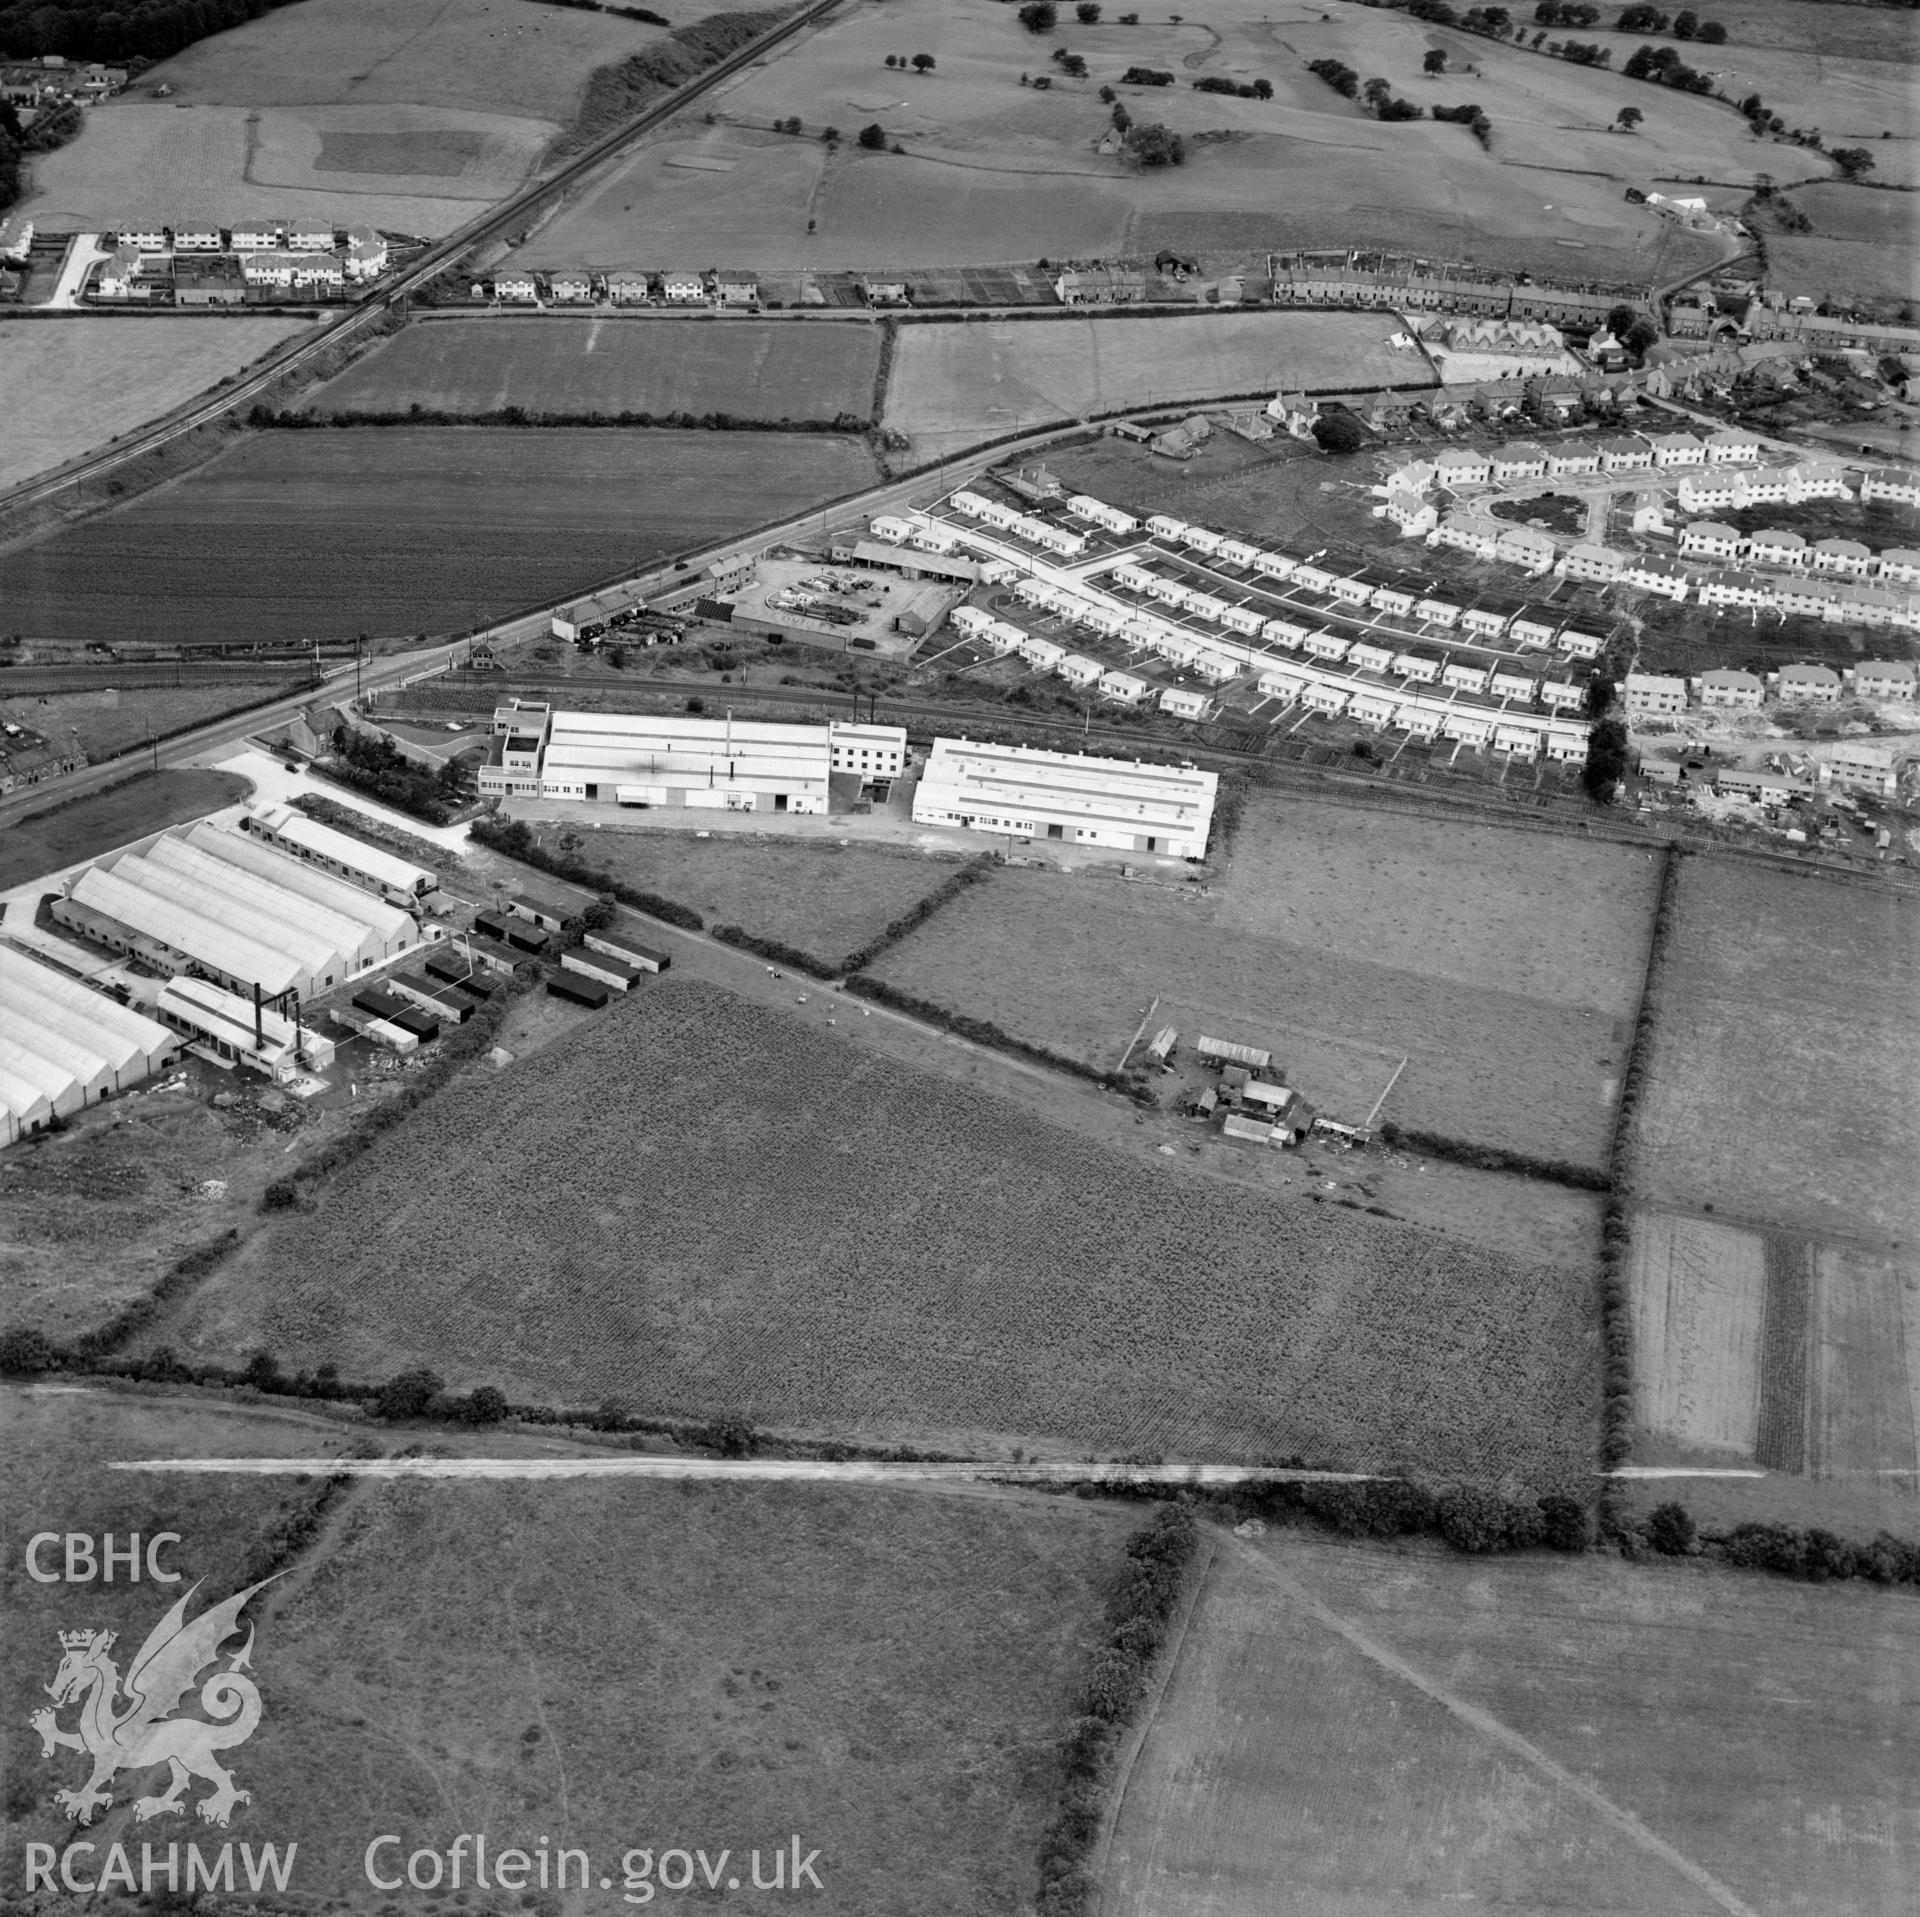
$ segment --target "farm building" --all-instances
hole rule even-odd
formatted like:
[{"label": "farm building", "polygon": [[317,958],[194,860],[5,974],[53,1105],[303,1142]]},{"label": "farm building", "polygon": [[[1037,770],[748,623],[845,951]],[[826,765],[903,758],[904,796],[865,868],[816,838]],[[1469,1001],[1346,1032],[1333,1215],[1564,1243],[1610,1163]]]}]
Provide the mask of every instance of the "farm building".
[{"label": "farm building", "polygon": [[603,1008],[608,1002],[611,988],[606,984],[571,971],[564,970],[548,979],[546,989],[549,996],[559,998],[597,1010]]},{"label": "farm building", "polygon": [[505,910],[508,916],[533,925],[539,930],[558,933],[564,930],[566,914],[563,908],[526,894],[513,895],[506,901]]},{"label": "farm building", "polygon": [[1213,772],[937,737],[915,793],[913,816],[915,824],[960,826],[1030,838],[1200,858],[1205,854],[1217,783]]},{"label": "farm building", "polygon": [[638,971],[660,973],[670,968],[671,958],[666,953],[631,938],[626,934],[609,930],[585,932],[583,943],[586,949],[606,955]]},{"label": "farm building", "polygon": [[178,1047],[178,1040],[161,1025],[63,973],[5,945],[0,945],[0,1002],[7,1010],[0,1032],[0,1144],[9,1143],[86,1104],[127,1089],[162,1069]]},{"label": "farm building", "polygon": [[297,860],[318,867],[392,903],[411,902],[440,887],[437,874],[310,818],[290,806],[270,806],[241,816],[239,829]]},{"label": "farm building", "polygon": [[560,962],[563,970],[608,986],[624,995],[641,976],[638,970],[607,954],[590,949],[571,949],[562,953]]},{"label": "farm building", "polygon": [[1216,1066],[1231,1066],[1241,1068],[1247,1072],[1265,1072],[1272,1067],[1272,1054],[1263,1048],[1247,1046],[1202,1035],[1196,1042],[1196,1052],[1205,1061]]}]

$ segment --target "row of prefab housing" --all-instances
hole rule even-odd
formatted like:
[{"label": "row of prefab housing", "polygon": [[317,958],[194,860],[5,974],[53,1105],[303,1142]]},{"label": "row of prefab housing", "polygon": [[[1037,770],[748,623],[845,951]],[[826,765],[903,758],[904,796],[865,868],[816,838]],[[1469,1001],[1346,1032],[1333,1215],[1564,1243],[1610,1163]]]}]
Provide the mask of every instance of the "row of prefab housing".
[{"label": "row of prefab housing", "polygon": [[[1088,555],[1087,535],[964,489],[948,502],[957,520],[922,514],[876,520],[871,530],[883,540],[971,547],[985,556],[984,580],[1009,584],[1021,601],[1221,686],[1250,673],[1259,692],[1325,714],[1528,757],[1583,763],[1587,728],[1562,714],[1579,711],[1585,691],[1573,678],[1534,674],[1514,662],[1434,651],[1374,621],[1358,638],[1311,627],[1162,575],[1124,554],[1099,574],[1130,593],[1162,602],[1178,620],[1119,597],[1070,564]],[[1281,585],[1327,596],[1340,607],[1463,629],[1487,644],[1556,648],[1574,656],[1595,657],[1605,643],[1600,635],[1552,621],[1418,597],[1398,586],[1349,577],[1162,514],[1139,519],[1088,495],[1066,499],[1065,512],[1126,541],[1143,535]],[[978,608],[962,606],[950,622],[978,641],[1124,703],[1138,704],[1155,691],[1140,675],[1113,671]],[[1211,704],[1205,695],[1174,686],[1160,690],[1159,709],[1179,717],[1205,717]]]},{"label": "row of prefab housing", "polygon": [[603,273],[562,269],[538,274],[522,270],[502,271],[487,282],[473,282],[471,296],[513,303],[552,302],[566,304],[592,303],[603,299],[618,304],[712,305],[741,308],[757,307],[761,296],[758,281],[748,277],[714,273],[621,271]]},{"label": "row of prefab housing", "polygon": [[162,834],[81,870],[46,900],[47,917],[73,940],[46,933],[10,908],[0,952],[0,1142],[11,1142],[104,1097],[133,1087],[187,1049],[225,1066],[245,1064],[279,1081],[332,1062],[333,1043],[302,1021],[300,1008],[315,997],[356,983],[433,939],[409,908],[438,884],[433,874],[281,807],[267,807],[228,826],[207,820]]}]

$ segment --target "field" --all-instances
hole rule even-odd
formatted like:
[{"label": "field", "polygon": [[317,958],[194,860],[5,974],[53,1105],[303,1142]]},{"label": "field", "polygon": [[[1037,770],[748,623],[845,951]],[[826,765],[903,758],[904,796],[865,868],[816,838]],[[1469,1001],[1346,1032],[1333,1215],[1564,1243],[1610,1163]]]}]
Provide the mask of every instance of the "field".
[{"label": "field", "polygon": [[0,416],[8,421],[0,439],[0,487],[11,486],[99,446],[228,378],[307,326],[302,320],[261,317],[228,323],[219,319],[71,319],[9,326],[0,358]]},{"label": "field", "polygon": [[[513,1845],[582,1849],[609,1894],[567,1897],[564,1908],[618,1907],[626,1852],[727,1851],[745,1899],[754,1849],[765,1878],[797,1832],[824,1890],[820,1906],[857,1917],[1014,1911],[1031,1895],[1038,1836],[1059,1790],[1052,1752],[1135,1511],[1040,1497],[574,1480],[542,1483],[361,1484],[347,1492],[291,1575],[259,1602],[251,1669],[266,1703],[260,1730],[228,1760],[252,1798],[221,1833],[181,1819],[159,1827],[164,1838],[299,1845],[291,1888],[327,1910],[382,1906],[362,1867],[369,1838],[389,1830],[444,1854],[456,1830],[485,1829],[492,1858]],[[11,1394],[3,1409],[22,1516],[77,1528],[182,1532],[170,1562],[221,1598],[238,1584],[244,1548],[269,1530],[281,1499],[314,1496],[287,1479],[130,1477],[98,1469],[101,1457],[323,1454],[347,1433],[300,1413]],[[122,1628],[124,1658],[158,1616],[161,1595],[146,1584],[73,1590],[21,1580],[19,1654],[8,1661],[8,1845],[67,1840],[71,1827],[46,1801],[77,1762],[45,1763],[24,1719],[60,1656],[54,1628],[109,1621]],[[532,1464],[579,1454],[571,1446],[495,1436],[460,1446]],[[560,1911],[562,1899],[529,1891],[531,1910]],[[475,1908],[508,1909],[498,1890]]]},{"label": "field", "polygon": [[1431,381],[1431,373],[1419,355],[1391,351],[1385,343],[1398,324],[1390,318],[1352,315],[1225,313],[1155,320],[1118,318],[912,326],[900,329],[885,415],[886,425],[911,437],[917,456],[926,459],[1011,430],[1131,407],[1304,387],[1321,390]]},{"label": "field", "polygon": [[868,324],[545,319],[534,321],[451,321],[411,326],[311,395],[306,408],[315,412],[424,410],[469,414],[518,406],[535,413],[727,414],[749,420],[832,420],[846,413],[865,420],[871,413],[880,351],[880,333]]},{"label": "field", "polygon": [[[1203,254],[1211,271],[1245,270],[1277,246],[1395,244],[1424,255],[1473,256],[1518,270],[1657,279],[1712,261],[1714,250],[1623,201],[1623,185],[1652,176],[1749,178],[1759,148],[1730,110],[1685,95],[1660,93],[1630,80],[1429,27],[1401,15],[1299,0],[1233,0],[1201,19],[1074,26],[1037,41],[988,0],[946,6],[858,7],[717,91],[715,125],[644,147],[535,237],[522,257],[529,266],[605,260],[637,265],[706,234],[702,252],[778,270],[1151,256],[1162,245]],[[1137,63],[1177,73],[1173,88],[1122,90],[1134,118],[1163,120],[1190,141],[1186,165],[1142,172],[1095,150],[1109,118],[1096,93]],[[1303,70],[1309,61],[1331,54],[1422,105],[1479,101],[1495,124],[1490,154],[1457,125],[1378,123]],[[865,153],[770,131],[796,115],[808,132],[878,122],[903,152]],[[1089,77],[1041,91],[1019,84],[1055,44],[1085,57]],[[1829,163],[1791,148],[1766,150],[1780,183],[1828,176]],[[1192,79],[1270,80],[1271,101],[1193,92]],[[909,44],[937,60],[927,77],[888,72],[883,57]],[[1624,104],[1648,112],[1632,140],[1608,130]],[[723,170],[673,173],[667,152],[715,160]],[[1450,52],[1451,72],[1429,80],[1421,70],[1430,46]]]},{"label": "field", "polygon": [[1767,240],[1770,282],[1789,292],[1838,301],[1857,300],[1885,311],[1912,301],[1916,294],[1908,195],[1875,195],[1890,202],[1886,235],[1876,243],[1814,236],[1770,235]]},{"label": "field", "polygon": [[[1590,1465],[1597,1383],[1590,1275],[1490,1252],[1412,1228],[1192,1177],[1134,1143],[1120,1151],[926,1071],[677,972],[506,1071],[458,1086],[345,1177],[316,1213],[277,1227],[211,1280],[161,1339],[224,1350],[267,1341],[291,1363],[334,1359],[346,1375],[384,1375],[418,1356],[453,1378],[568,1402],[617,1396],[655,1412],[701,1416],[731,1406],[768,1425],[952,1447],[1040,1442],[1053,1456],[1150,1451],[1193,1457],[1309,1456],[1349,1462],[1418,1456],[1428,1470],[1539,1482],[1578,1480]],[[475,1284],[475,1231],[504,1284]],[[406,1243],[410,1282],[391,1287],[392,1246]],[[519,1140],[504,1170],[498,1141]]]},{"label": "field", "polygon": [[1902,1784],[1918,1761],[1914,1675],[1920,1663],[1914,1606],[1871,1588],[1807,1585],[1702,1566],[1536,1556],[1488,1566],[1425,1547],[1398,1549],[1279,1533],[1254,1544],[1224,1538],[1125,1794],[1112,1848],[1105,1908],[1115,1916],[1350,1917],[1462,1907],[1700,1917],[1726,1911],[1817,1917],[1865,1917],[1899,1907],[1920,1865],[1920,1832]]},{"label": "field", "polygon": [[[590,70],[652,43],[661,30],[600,13],[519,3],[495,12],[489,0],[305,0],[197,44],[143,76],[137,89],[92,114],[82,138],[37,162],[31,212],[41,224],[98,227],[178,217],[182,201],[221,221],[260,216],[364,222],[425,237],[443,234],[472,216],[476,203],[505,197],[537,166],[543,149],[569,119]],[[688,18],[678,1],[652,10]],[[164,102],[145,97],[160,84],[173,90]]]},{"label": "field", "polygon": [[0,855],[0,892],[102,854],[152,832],[241,802],[248,794],[247,782],[231,774],[201,769],[172,769],[135,777],[113,789],[63,806],[50,794],[47,804],[60,809],[10,820]]},{"label": "field", "polygon": [[563,596],[617,571],[706,544],[875,482],[871,457],[860,441],[819,435],[398,428],[257,434],[175,486],[0,557],[0,591],[12,626],[49,635],[90,638],[133,629],[154,637],[244,641],[265,634],[304,641],[458,630]]},{"label": "field", "polygon": [[1110,1068],[1157,995],[1155,1021],[1269,1048],[1296,1087],[1324,1111],[1362,1123],[1403,1056],[1408,1060],[1380,1116],[1451,1137],[1597,1165],[1604,1154],[1651,909],[1653,868],[1646,854],[1630,849],[1268,799],[1250,807],[1229,871],[1208,895],[1027,870],[1000,873],[878,961],[875,973],[913,993],[997,1022],[1019,1035]]},{"label": "field", "polygon": [[276,688],[259,680],[125,691],[109,688],[95,692],[0,698],[0,717],[29,727],[58,742],[73,732],[90,762],[97,762],[145,743],[149,738],[268,699]]},{"label": "field", "polygon": [[1714,858],[1695,858],[1684,864],[1676,931],[1662,971],[1651,1073],[1641,1111],[1644,1198],[1684,1210],[1706,1203],[1738,1220],[1892,1246],[1920,1241],[1920,1189],[1911,1172],[1920,1157],[1920,1105],[1913,1097],[1920,1047],[1912,1012],[1920,986],[1920,939],[1914,900],[1869,886],[1820,881]]},{"label": "field", "polygon": [[594,835],[579,856],[629,885],[696,908],[711,926],[732,924],[832,963],[863,948],[895,919],[955,874],[959,862],[950,855],[936,859],[891,845],[769,841],[724,834],[701,840],[679,832],[605,830]]}]

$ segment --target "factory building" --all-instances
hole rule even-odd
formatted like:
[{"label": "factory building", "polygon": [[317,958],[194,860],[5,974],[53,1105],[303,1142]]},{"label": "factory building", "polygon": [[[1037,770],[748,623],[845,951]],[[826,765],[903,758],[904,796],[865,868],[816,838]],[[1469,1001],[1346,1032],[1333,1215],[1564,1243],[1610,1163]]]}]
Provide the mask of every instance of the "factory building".
[{"label": "factory building", "polygon": [[955,826],[1035,840],[1048,840],[1201,859],[1206,853],[1218,775],[1208,771],[942,738],[935,740],[914,797],[915,824]]},{"label": "factory building", "polygon": [[197,1055],[228,1068],[241,1063],[279,1082],[295,1076],[303,1064],[325,1071],[334,1059],[334,1042],[244,995],[233,993],[198,977],[181,976],[168,980],[159,993],[155,1012]]},{"label": "factory building", "polygon": [[288,805],[273,805],[244,814],[239,828],[294,859],[314,866],[397,905],[407,905],[439,887],[436,873],[321,823]]},{"label": "factory building", "polygon": [[11,947],[0,944],[0,1002],[6,1009],[0,1032],[0,1144],[9,1143],[108,1095],[128,1089],[163,1068],[178,1048],[178,1041],[160,1024]]},{"label": "factory building", "polygon": [[[504,746],[531,745],[539,797],[674,807],[821,815],[827,812],[831,771],[865,772],[870,777],[895,777],[904,767],[906,743],[903,727],[786,724],[719,718],[556,712],[543,714],[538,735],[518,729],[526,713],[509,711],[509,732],[499,734]],[[481,790],[509,790],[504,762],[481,770]]]}]

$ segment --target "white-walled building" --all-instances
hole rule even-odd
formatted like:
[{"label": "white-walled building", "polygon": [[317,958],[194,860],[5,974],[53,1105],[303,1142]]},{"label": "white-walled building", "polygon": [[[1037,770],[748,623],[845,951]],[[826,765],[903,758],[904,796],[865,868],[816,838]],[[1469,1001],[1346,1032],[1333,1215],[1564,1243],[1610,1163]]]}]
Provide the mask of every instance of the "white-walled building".
[{"label": "white-walled building", "polygon": [[1765,701],[1765,683],[1754,675],[1738,669],[1715,669],[1701,674],[1696,683],[1703,706],[1745,709],[1758,709]]},{"label": "white-walled building", "polygon": [[1854,671],[1854,690],[1863,698],[1912,702],[1916,696],[1916,681],[1920,674],[1912,661],[1863,661]]},{"label": "white-walled building", "polygon": [[1625,679],[1624,702],[1627,712],[1638,715],[1679,713],[1686,710],[1688,703],[1687,682],[1682,678],[1655,674],[1629,673]]},{"label": "white-walled building", "polygon": [[1816,664],[1794,664],[1781,669],[1777,679],[1777,690],[1781,701],[1826,704],[1838,703],[1843,686],[1839,675],[1830,668]]},{"label": "white-walled building", "polygon": [[914,797],[915,824],[955,826],[1035,840],[1050,840],[1198,859],[1205,856],[1218,775],[1196,769],[1137,764],[1122,760],[936,738]]}]

